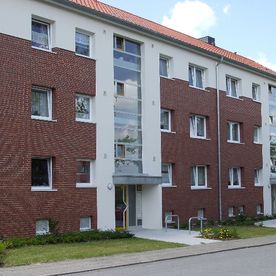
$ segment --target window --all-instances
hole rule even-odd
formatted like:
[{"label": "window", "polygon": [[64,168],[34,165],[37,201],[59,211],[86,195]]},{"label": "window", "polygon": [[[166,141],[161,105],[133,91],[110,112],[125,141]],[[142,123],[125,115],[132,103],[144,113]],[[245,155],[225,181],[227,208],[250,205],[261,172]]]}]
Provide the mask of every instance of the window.
[{"label": "window", "polygon": [[125,85],[124,83],[116,82],[115,87],[116,90],[115,93],[117,96],[125,96]]},{"label": "window", "polygon": [[91,122],[92,120],[92,99],[90,96],[80,95],[76,95],[76,103],[75,101],[76,107],[76,119],[77,121],[86,122]]},{"label": "window", "polygon": [[254,127],[254,137],[253,139],[254,143],[260,143],[261,141],[261,137],[260,139],[261,135],[261,128],[259,127]]},{"label": "window", "polygon": [[261,179],[262,181],[261,177],[262,179],[262,169],[255,169],[254,173],[255,171],[254,182],[255,186],[262,186]]},{"label": "window", "polygon": [[262,204],[258,204],[256,207],[256,211],[257,215],[262,215],[263,213],[263,205]]},{"label": "window", "polygon": [[47,88],[37,87],[33,87],[32,90],[32,118],[37,119],[51,120],[52,118],[52,90]]},{"label": "window", "polygon": [[228,76],[226,78],[226,95],[228,96],[237,98],[238,96],[238,80]]},{"label": "window", "polygon": [[32,19],[32,46],[38,48],[48,50],[50,50],[50,24],[38,20]]},{"label": "window", "polygon": [[256,84],[252,84],[252,96],[253,100],[258,101],[260,101],[260,86]]},{"label": "window", "polygon": [[192,188],[206,188],[207,186],[207,166],[196,166],[192,167]]},{"label": "window", "polygon": [[205,209],[203,208],[199,209],[198,208],[197,217],[200,218],[204,218],[205,216]]},{"label": "window", "polygon": [[228,188],[236,188],[241,187],[241,169],[239,168],[231,168],[229,169],[228,184]]},{"label": "window", "polygon": [[190,117],[190,137],[195,138],[202,138],[206,139],[206,117],[195,115],[194,115]]},{"label": "window", "polygon": [[76,183],[77,187],[90,187],[92,184],[92,161],[88,160],[77,160],[77,168]]},{"label": "window", "polygon": [[52,188],[52,159],[50,158],[34,157],[36,158],[32,158],[32,190],[48,190]]},{"label": "window", "polygon": [[245,206],[239,206],[238,209],[238,215],[245,215]]},{"label": "window", "polygon": [[78,31],[76,31],[75,36],[75,50],[76,54],[89,57],[91,56],[91,36],[85,33]]},{"label": "window", "polygon": [[235,122],[228,122],[227,125],[227,141],[230,142],[235,143],[239,143],[240,141],[240,124]]},{"label": "window", "polygon": [[160,76],[167,77],[169,76],[169,59],[165,57],[162,57],[161,55],[159,62]]},{"label": "window", "polygon": [[204,69],[200,68],[195,66],[189,65],[189,85],[195,87],[203,89],[204,83],[203,84],[204,74]]},{"label": "window", "polygon": [[80,220],[80,231],[87,231],[91,230],[91,217],[81,217]]},{"label": "window", "polygon": [[44,235],[49,234],[49,220],[40,220],[36,221],[36,235]]},{"label": "window", "polygon": [[229,207],[228,210],[228,217],[235,217],[235,207]]},{"label": "window", "polygon": [[160,127],[162,131],[165,131],[170,132],[171,130],[171,112],[170,110],[162,109],[161,110],[161,115],[160,113],[161,120]]},{"label": "window", "polygon": [[163,162],[162,167],[162,181],[163,185],[170,186],[172,185],[172,164],[164,164]]}]

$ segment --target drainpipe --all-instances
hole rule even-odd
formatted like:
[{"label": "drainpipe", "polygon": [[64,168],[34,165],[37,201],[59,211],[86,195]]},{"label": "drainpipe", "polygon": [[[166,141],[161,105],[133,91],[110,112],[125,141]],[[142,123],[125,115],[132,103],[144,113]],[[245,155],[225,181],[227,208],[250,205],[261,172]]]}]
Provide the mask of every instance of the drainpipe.
[{"label": "drainpipe", "polygon": [[222,206],[222,189],[221,170],[221,140],[220,121],[220,101],[219,82],[219,65],[222,64],[223,60],[223,58],[222,56],[220,60],[216,65],[216,84],[217,104],[217,144],[218,152],[217,150],[218,170],[218,203],[219,216],[219,220],[221,221],[223,217]]}]

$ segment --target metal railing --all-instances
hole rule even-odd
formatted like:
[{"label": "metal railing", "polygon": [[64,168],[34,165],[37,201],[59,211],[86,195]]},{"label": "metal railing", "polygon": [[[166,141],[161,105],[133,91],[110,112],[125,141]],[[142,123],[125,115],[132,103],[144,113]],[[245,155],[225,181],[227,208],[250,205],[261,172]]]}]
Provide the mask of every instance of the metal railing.
[{"label": "metal railing", "polygon": [[189,234],[191,234],[191,227],[192,229],[191,224],[192,220],[196,219],[196,220],[200,221],[200,231],[202,234],[203,228],[203,221],[207,221],[207,218],[201,217],[193,217],[189,218]]},{"label": "metal railing", "polygon": [[171,224],[176,222],[172,220],[173,217],[177,218],[177,227],[178,231],[180,229],[179,226],[179,216],[177,215],[166,215],[165,220],[165,228],[167,232],[168,224],[168,223]]}]

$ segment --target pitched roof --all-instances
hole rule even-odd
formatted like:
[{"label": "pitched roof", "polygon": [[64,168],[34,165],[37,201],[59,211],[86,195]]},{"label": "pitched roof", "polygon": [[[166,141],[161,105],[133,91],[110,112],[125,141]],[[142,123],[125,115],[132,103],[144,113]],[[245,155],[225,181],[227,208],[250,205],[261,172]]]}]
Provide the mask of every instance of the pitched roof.
[{"label": "pitched roof", "polygon": [[140,17],[128,12],[101,2],[96,0],[67,0],[70,2],[87,8],[121,20],[126,22],[156,33],[169,38],[208,52],[212,54],[218,55],[230,60],[258,70],[262,72],[276,77],[276,72],[248,58],[244,57],[240,55],[216,46],[212,45],[190,36],[174,30],[144,18]]}]

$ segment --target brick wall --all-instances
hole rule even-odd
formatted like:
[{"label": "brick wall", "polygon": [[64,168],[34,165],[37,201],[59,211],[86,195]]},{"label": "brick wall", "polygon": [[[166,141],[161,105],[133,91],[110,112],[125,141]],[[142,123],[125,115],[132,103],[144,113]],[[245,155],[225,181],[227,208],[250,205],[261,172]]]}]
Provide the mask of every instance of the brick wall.
[{"label": "brick wall", "polygon": [[[92,225],[96,228],[96,189],[76,189],[76,158],[96,159],[96,124],[75,122],[75,94],[80,93],[95,96],[95,80],[96,76],[94,60],[80,57],[71,52],[55,48],[52,53],[31,48],[31,42],[1,34],[0,39],[0,77],[1,81],[0,92],[0,193],[1,197],[0,204],[0,235],[8,236],[21,235],[33,235],[35,231],[35,223],[37,219],[50,218],[58,221],[61,232],[79,230],[79,222],[80,216],[92,216]],[[32,156],[53,157],[53,188],[58,190],[55,192],[31,192],[31,160]],[[42,121],[31,119],[31,93],[32,85],[53,88],[53,117],[54,121]]]},{"label": "brick wall", "polygon": [[[170,211],[179,215],[182,223],[188,222],[189,217],[196,216],[198,209],[204,208],[206,218],[211,219],[219,219],[218,202],[218,187],[217,136],[216,90],[210,88],[206,91],[190,87],[186,81],[161,78],[161,107],[172,110],[172,133],[162,133],[162,162],[173,164],[173,187],[163,187],[163,212]],[[254,186],[254,169],[262,167],[262,147],[253,143],[253,125],[261,125],[261,105],[245,97],[239,100],[226,97],[225,92],[221,92],[221,113],[222,185],[223,213],[225,219],[228,215],[228,208],[232,206],[245,206],[246,213],[252,216],[256,215],[256,205],[262,203],[262,188]],[[191,168],[195,165],[208,165],[208,189],[196,190],[191,190]],[[193,114],[207,116],[207,140],[190,138],[190,127],[189,118]],[[242,144],[227,144],[227,120],[232,120],[242,123]],[[242,185],[245,189],[228,190],[228,168],[234,166],[242,166]]]}]

